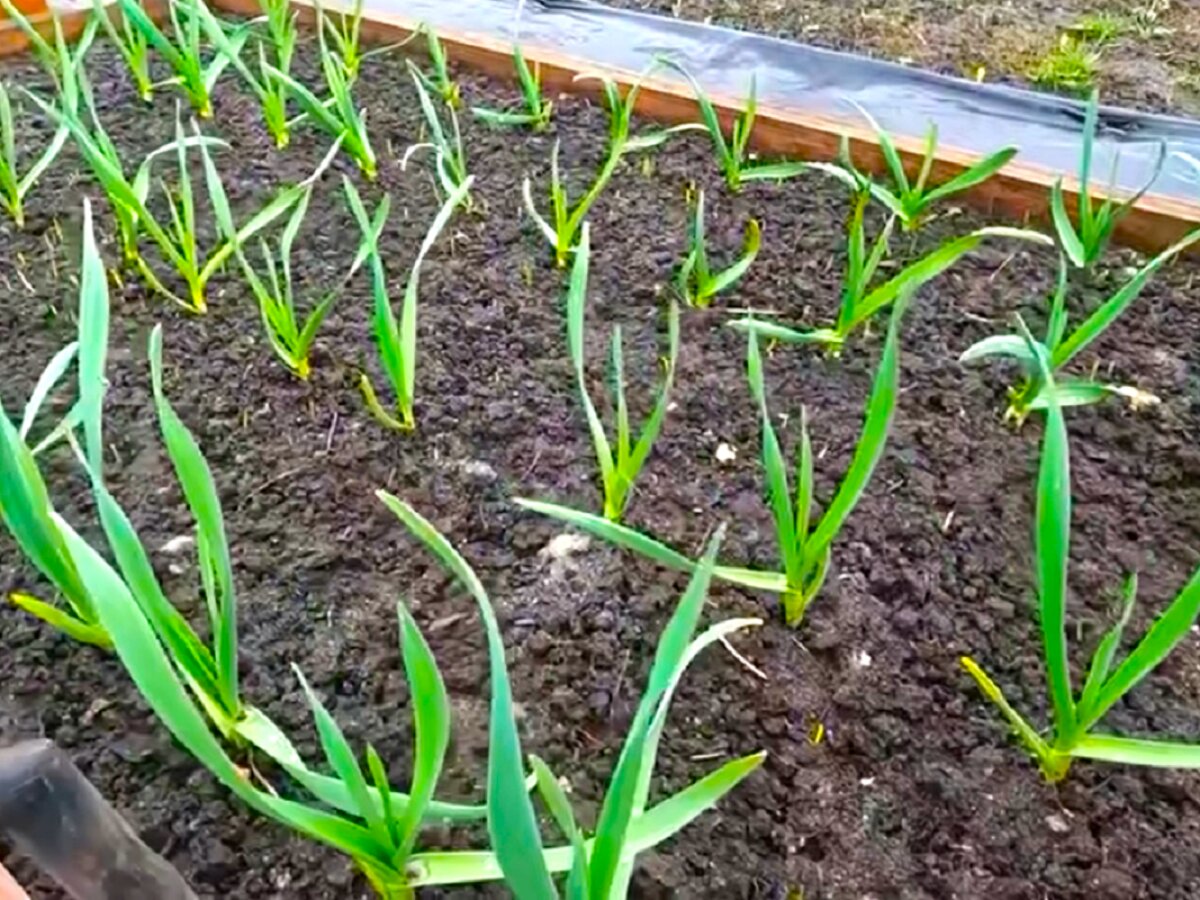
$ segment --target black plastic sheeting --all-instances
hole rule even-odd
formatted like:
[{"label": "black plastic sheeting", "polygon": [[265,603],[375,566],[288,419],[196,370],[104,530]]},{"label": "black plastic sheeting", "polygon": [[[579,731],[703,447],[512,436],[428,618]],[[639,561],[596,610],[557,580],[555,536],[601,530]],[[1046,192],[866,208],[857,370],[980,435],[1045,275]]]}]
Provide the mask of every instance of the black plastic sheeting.
[{"label": "black plastic sheeting", "polygon": [[[732,29],[634,11],[620,10],[581,0],[373,0],[371,8],[400,13],[432,25],[547,48],[598,65],[640,72],[657,56],[666,55],[684,64],[708,91],[736,97],[747,95],[751,73],[756,74],[760,103],[802,112],[815,112],[865,124],[854,104],[860,104],[890,133],[922,137],[930,122],[937,124],[941,144],[983,155],[1010,143],[1020,148],[1019,160],[1058,172],[1073,173],[1077,170],[1084,108],[1078,101],[999,85],[981,84],[895,64]],[[1162,143],[1167,145],[1166,163],[1152,185],[1152,192],[1200,204],[1200,173],[1184,157],[1200,158],[1200,122],[1103,106],[1094,151],[1093,180],[1106,183],[1116,163],[1116,186],[1135,191],[1153,176]],[[671,78],[670,73],[658,72],[655,78]]]}]

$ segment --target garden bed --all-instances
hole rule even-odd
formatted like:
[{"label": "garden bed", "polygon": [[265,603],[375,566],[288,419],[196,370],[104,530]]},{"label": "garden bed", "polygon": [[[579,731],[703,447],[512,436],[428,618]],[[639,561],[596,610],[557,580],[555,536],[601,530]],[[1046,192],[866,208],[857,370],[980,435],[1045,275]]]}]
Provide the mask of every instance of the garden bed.
[{"label": "garden bed", "polygon": [[[193,555],[156,550],[192,528],[154,424],[145,344],[153,323],[164,322],[168,394],[207,454],[224,504],[240,601],[244,690],[315,762],[320,752],[290,664],[300,665],[357,747],[370,740],[404,783],[410,749],[407,691],[397,648],[395,600],[409,602],[439,661],[455,708],[453,745],[440,797],[481,800],[486,762],[487,656],[474,606],[372,495],[385,487],[427,514],[476,568],[500,610],[525,746],[566,776],[585,820],[593,815],[640,693],[658,633],[687,579],[595,542],[557,559],[545,550],[561,528],[513,507],[516,494],[596,508],[596,473],[565,347],[562,276],[519,209],[522,177],[544,184],[554,135],[570,172],[590,172],[603,149],[604,111],[567,98],[551,137],[492,131],[463,119],[480,211],[456,217],[422,273],[416,434],[398,437],[369,418],[354,387],[359,366],[373,367],[367,278],[351,281],[319,335],[312,382],[297,382],[270,354],[251,294],[231,273],[212,288],[208,315],[190,317],[131,282],[116,292],[106,413],[108,482],[144,538],[171,598],[198,619]],[[1184,772],[1079,764],[1061,787],[1046,786],[957,661],[966,652],[983,662],[1019,709],[1045,707],[1029,559],[1038,422],[1015,433],[1003,423],[1004,373],[962,369],[956,355],[1022,309],[1038,314],[1055,272],[1050,255],[1000,244],[981,250],[923,291],[904,322],[900,407],[885,457],[834,549],[834,572],[798,632],[784,628],[772,598],[714,586],[708,616],[765,615],[769,622],[735,642],[768,679],[765,683],[718,647],[685,676],[667,726],[655,786],[675,791],[723,758],[766,748],[766,765],[674,840],[640,859],[635,897],[1194,897],[1200,890],[1200,777]],[[676,139],[646,167],[629,160],[593,211],[588,344],[598,381],[611,323],[623,323],[635,413],[646,410],[672,268],[682,255],[689,181],[709,190],[711,240],[732,252],[748,216],[763,220],[764,248],[744,282],[711,311],[685,313],[674,406],[631,504],[629,521],[693,552],[720,521],[731,525],[722,558],[766,567],[775,564],[770,516],[761,498],[757,416],[744,380],[744,338],[723,326],[725,306],[779,309],[791,321],[828,321],[838,305],[846,196],[815,176],[729,195],[720,188],[704,136]],[[172,741],[148,713],[116,659],[69,640],[7,605],[0,607],[0,742],[37,734],[54,739],[204,897],[336,899],[370,894],[347,860],[248,812]],[[1200,547],[1197,263],[1189,260],[1166,270],[1085,359],[1164,397],[1162,405],[1136,416],[1116,403],[1070,411],[1075,504],[1072,620],[1089,650],[1106,620],[1121,571],[1142,570],[1141,626],[1189,577]],[[70,149],[35,192],[25,232],[0,223],[0,396],[12,411],[51,355],[73,338],[82,195],[100,196]],[[819,497],[826,497],[852,453],[879,345],[879,334],[854,340],[840,360],[785,346],[771,355],[766,373],[774,412],[811,415]],[[372,60],[357,88],[380,159],[379,187],[394,198],[382,246],[393,284],[400,285],[438,204],[426,168],[399,162],[420,131],[418,107],[402,62]],[[323,137],[299,129],[286,152],[273,150],[253,103],[228,76],[218,86],[213,132],[234,146],[217,157],[235,208],[254,209],[281,183],[304,179],[328,149]],[[1190,641],[1108,717],[1114,731],[1200,736],[1200,654]],[[88,62],[106,126],[124,153],[136,158],[172,137],[173,97],[141,108],[114,52],[97,45]],[[332,173],[315,194],[297,252],[298,281],[313,298],[340,279],[360,239]],[[91,521],[91,497],[64,449],[48,465],[59,509],[75,524]],[[31,586],[33,576],[6,535],[0,539],[0,590]],[[988,223],[952,212],[920,234],[922,246]],[[467,102],[515,101],[508,89],[464,78]],[[6,62],[0,76],[27,86],[46,81],[31,62]],[[1117,282],[1130,258],[1112,253],[1095,290]],[[311,44],[295,64],[304,81],[317,80]],[[431,829],[426,846],[463,841]],[[719,443],[736,449],[735,461],[718,460]],[[36,881],[34,897],[58,896]]]},{"label": "garden bed", "polygon": [[645,10],[786,37],[819,46],[878,56],[966,78],[977,78],[982,68],[985,80],[1030,85],[1039,70],[1059,81],[1046,87],[1076,94],[1081,88],[1063,82],[1075,70],[1059,45],[1064,36],[1077,38],[1084,57],[1094,53],[1093,78],[1108,103],[1157,112],[1200,115],[1200,8],[1183,0],[1024,0],[1002,3],[965,3],[960,0],[907,0],[885,4],[869,0],[835,4],[812,0],[776,0],[762,3],[739,0],[606,0],[610,5]]}]

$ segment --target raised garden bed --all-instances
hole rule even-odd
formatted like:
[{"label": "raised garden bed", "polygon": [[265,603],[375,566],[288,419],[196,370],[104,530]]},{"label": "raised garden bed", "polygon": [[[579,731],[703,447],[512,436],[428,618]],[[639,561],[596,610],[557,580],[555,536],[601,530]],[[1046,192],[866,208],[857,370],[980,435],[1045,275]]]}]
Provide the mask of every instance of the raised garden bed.
[{"label": "raised garden bed", "polygon": [[[438,658],[454,704],[454,742],[439,798],[481,801],[487,752],[487,655],[474,606],[372,495],[385,487],[424,512],[476,568],[500,610],[525,746],[567,777],[581,815],[592,818],[646,676],[654,642],[687,579],[594,541],[558,558],[546,550],[562,529],[513,507],[514,494],[596,508],[596,473],[564,343],[563,278],[519,208],[522,178],[544,183],[554,136],[570,171],[589,172],[603,152],[604,112],[579,100],[562,101],[552,135],[531,137],[463,122],[479,210],[456,217],[422,273],[416,434],[388,433],[367,415],[354,387],[360,366],[374,367],[367,278],[352,280],[319,334],[311,383],[297,382],[270,354],[251,295],[232,272],[214,283],[206,316],[187,316],[132,281],[116,292],[106,415],[109,484],[142,534],[170,596],[198,620],[194,557],[158,549],[193,527],[156,433],[144,347],[152,325],[164,322],[168,394],[207,454],[225,509],[240,600],[244,691],[315,760],[320,751],[290,664],[298,663],[355,744],[373,743],[402,780],[411,754],[408,696],[396,645],[395,600],[406,598]],[[980,250],[921,292],[904,323],[900,404],[887,453],[836,546],[833,574],[798,632],[783,626],[772,598],[714,586],[707,616],[764,615],[769,622],[735,641],[766,683],[717,647],[685,676],[667,726],[655,788],[673,792],[724,758],[766,748],[768,762],[710,813],[639,863],[635,897],[1190,897],[1200,891],[1199,779],[1185,772],[1079,764],[1061,786],[1047,786],[957,661],[966,652],[983,662],[1017,707],[1035,714],[1046,703],[1029,559],[1039,421],[1015,433],[1001,421],[1005,382],[998,368],[965,371],[956,356],[1021,309],[1037,321],[1056,269],[1051,254],[1000,244]],[[722,557],[772,567],[774,537],[760,488],[758,419],[744,380],[744,338],[723,326],[728,306],[785,310],[789,321],[832,318],[840,291],[846,192],[816,177],[724,193],[703,135],[674,140],[646,166],[627,161],[593,211],[589,356],[602,360],[612,321],[624,324],[634,412],[645,411],[658,352],[661,306],[684,246],[687,186],[707,188],[712,242],[732,252],[748,216],[763,220],[764,247],[746,279],[710,311],[685,311],[674,406],[632,502],[628,520],[694,553],[717,522],[731,525]],[[348,861],[249,812],[174,744],[145,708],[116,659],[67,639],[6,604],[0,608],[0,741],[43,734],[68,750],[96,785],[205,897],[345,898],[371,895]],[[1086,650],[1095,643],[1123,571],[1143,572],[1139,627],[1187,580],[1200,548],[1195,262],[1182,261],[1165,270],[1086,358],[1164,399],[1140,415],[1114,402],[1069,412],[1075,500],[1071,619]],[[8,404],[26,396],[46,360],[73,337],[81,195],[100,196],[70,149],[35,193],[24,232],[1,223],[0,393]],[[772,409],[795,420],[806,406],[818,451],[818,496],[826,497],[849,460],[879,347],[879,335],[856,339],[839,360],[782,346],[767,361]],[[404,64],[386,56],[369,64],[357,88],[380,157],[378,186],[361,188],[372,200],[389,190],[395,210],[381,242],[397,291],[438,204],[426,168],[399,163],[422,126]],[[217,156],[236,210],[254,210],[278,185],[307,177],[327,150],[325,137],[298,128],[287,151],[274,150],[252,102],[229,76],[217,86],[215,119],[204,127],[234,145]],[[1107,718],[1113,731],[1195,738],[1200,732],[1198,650],[1189,641]],[[107,129],[135,159],[172,137],[176,111],[168,93],[143,109],[115,53],[98,43],[88,63]],[[340,278],[360,239],[332,174],[315,194],[297,254],[297,282],[310,298]],[[59,510],[74,523],[92,521],[91,497],[65,449],[46,465]],[[0,590],[28,587],[33,576],[6,535],[0,538]],[[915,239],[920,247],[989,223],[950,212]],[[1081,307],[1118,283],[1131,259],[1113,252]],[[463,77],[467,102],[513,102],[509,89]],[[0,77],[32,87],[46,82],[34,63],[9,61]],[[58,896],[19,859],[11,862],[37,898]],[[295,71],[310,84],[319,79],[312,45],[300,50]],[[464,840],[432,829],[427,847]],[[447,891],[453,896],[502,895],[496,888]]]}]

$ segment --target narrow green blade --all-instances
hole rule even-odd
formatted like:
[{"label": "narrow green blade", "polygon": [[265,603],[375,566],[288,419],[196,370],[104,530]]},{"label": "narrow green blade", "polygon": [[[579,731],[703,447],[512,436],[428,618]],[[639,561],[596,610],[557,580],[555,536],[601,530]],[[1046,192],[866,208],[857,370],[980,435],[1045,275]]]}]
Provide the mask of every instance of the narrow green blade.
[{"label": "narrow green blade", "polygon": [[403,603],[397,603],[397,610],[400,623],[401,649],[413,710],[415,752],[410,800],[401,823],[397,858],[402,861],[407,859],[415,844],[419,828],[434,794],[441,773],[450,736],[450,703],[440,672],[430,649],[411,615]]},{"label": "narrow green blade", "polygon": [[240,710],[237,642],[237,606],[229,550],[220,503],[211,471],[193,435],[176,413],[166,397],[163,389],[162,336],[161,326],[156,326],[150,337],[149,348],[153,391],[162,436],[188,505],[196,520],[198,545],[214,578],[216,616],[212,624],[222,701],[227,711]]},{"label": "narrow green blade", "polygon": [[1076,720],[1066,638],[1067,573],[1069,556],[1071,504],[1068,436],[1062,411],[1055,395],[1055,383],[1043,351],[1027,333],[1027,339],[1036,358],[1043,382],[1050,391],[1037,485],[1035,539],[1035,549],[1040,618],[1050,694],[1054,711],[1056,732],[1060,735],[1072,734]]},{"label": "narrow green blade", "polygon": [[638,796],[644,769],[652,765],[655,741],[652,735],[655,719],[661,703],[668,702],[669,694],[686,658],[705,599],[723,532],[722,527],[709,543],[709,547],[660,638],[646,688],[615,769],[597,822],[595,842],[592,849],[589,867],[589,895],[600,898],[609,897],[620,868],[631,822],[638,811]]},{"label": "narrow green blade", "polygon": [[804,546],[805,568],[811,566],[829,547],[863,493],[884,450],[895,408],[899,385],[899,339],[900,327],[911,296],[905,293],[896,303],[891,314],[887,336],[868,402],[862,432],[849,466],[837,491]]},{"label": "narrow green blade", "polygon": [[810,165],[802,162],[777,162],[757,165],[745,168],[740,172],[741,181],[781,181],[804,174]]},{"label": "narrow green blade", "polygon": [[73,564],[62,536],[55,524],[48,492],[32,454],[7,416],[0,409],[0,516],[25,555],[66,597],[76,615],[81,618],[95,619],[91,599]]},{"label": "narrow green blade", "polygon": [[[1061,248],[1076,267],[1082,268],[1088,263],[1087,253],[1066,209],[1065,199],[1061,179],[1051,188],[1051,216]],[[1086,196],[1086,184],[1082,189],[1082,196]]]},{"label": "narrow green blade", "polygon": [[1071,750],[1071,756],[1101,761],[1168,768],[1200,769],[1200,745],[1170,741],[1127,738],[1117,736],[1092,734],[1082,738]]},{"label": "narrow green blade", "polygon": [[475,573],[446,539],[434,527],[407,504],[386,492],[378,491],[377,496],[468,591],[476,601],[487,635],[491,689],[490,736],[488,790],[488,825],[493,847],[508,884],[520,900],[556,900],[557,894],[544,860],[541,838],[533,805],[526,789],[522,754],[516,724],[511,687],[505,661],[505,651],[494,609]]},{"label": "narrow green blade", "polygon": [[55,354],[42,372],[32,391],[24,409],[18,433],[22,441],[26,441],[44,402],[75,359],[79,346],[79,341],[73,341]]},{"label": "narrow green blade", "polygon": [[587,390],[585,366],[584,333],[584,315],[588,282],[590,251],[590,232],[588,224],[584,222],[570,275],[567,299],[567,316],[568,346],[597,461],[600,468],[606,507],[617,475],[616,464],[603,424]]},{"label": "narrow green blade", "polygon": [[742,256],[730,266],[712,277],[709,293],[714,295],[724,292],[733,286],[746,274],[756,257],[761,245],[761,227],[756,219],[750,219],[746,226],[745,242]]},{"label": "narrow green blade", "polygon": [[593,514],[554,504],[518,497],[513,500],[518,506],[567,523],[617,546],[632,550],[669,568],[689,572],[695,567],[693,561],[664,544],[629,527]]},{"label": "narrow green blade", "polygon": [[784,343],[803,344],[821,344],[840,343],[840,339],[836,331],[826,328],[814,329],[806,331],[800,331],[779,325],[773,322],[750,318],[740,318],[727,323],[733,329],[747,333],[753,333],[771,340],[777,340]]},{"label": "narrow green blade", "polygon": [[[696,565],[694,561],[663,543],[629,527],[594,514],[559,505],[522,498],[514,498],[514,502],[519,506],[566,523],[624,549],[631,550],[669,568],[687,572],[693,571]],[[786,575],[778,573],[719,565],[714,568],[714,576],[721,580],[752,589],[780,593],[787,588]]]},{"label": "narrow green blade", "polygon": [[930,190],[925,196],[926,203],[932,203],[980,184],[989,179],[1015,157],[1019,151],[1017,147],[1011,146],[995,152],[953,178]]},{"label": "narrow green blade", "polygon": [[410,416],[415,394],[415,377],[417,346],[417,314],[420,267],[459,205],[468,194],[475,177],[471,175],[448,197],[439,210],[426,235],[411,268],[402,303],[399,333],[402,382],[396,386],[402,410],[408,410]]},{"label": "narrow green blade", "polygon": [[566,900],[589,900],[588,852],[566,793],[545,762],[535,755],[530,755],[530,766],[536,777],[538,790],[546,806],[559,828],[570,842],[573,855],[566,887]]},{"label": "narrow green blade", "polygon": [[1029,241],[1033,243],[1050,244],[1050,239],[1040,233],[1029,230],[1005,227],[985,227],[946,243],[911,264],[891,279],[874,289],[862,299],[847,330],[852,329],[860,325],[903,293],[915,290],[953,266],[959,259],[989,237],[1002,237]]},{"label": "narrow green blade", "polygon": [[678,305],[672,301],[668,308],[668,353],[665,366],[666,372],[654,406],[628,459],[628,467],[624,474],[626,481],[631,487],[647,458],[662,428],[666,413],[670,405],[670,398],[676,371],[680,344],[679,313]]},{"label": "narrow green blade", "polygon": [[761,357],[756,336],[752,331],[747,340],[747,377],[753,397],[759,409],[761,439],[761,458],[766,486],[775,525],[779,556],[790,584],[798,583],[803,561],[803,551],[795,530],[796,519],[784,456],[772,423],[767,403]]},{"label": "narrow green blade", "polygon": [[1200,240],[1200,229],[1197,229],[1155,257],[1135,274],[1132,279],[1099,307],[1060,344],[1055,348],[1051,364],[1052,368],[1057,369],[1064,365],[1085,348],[1109,327],[1139,295],[1152,275],[1164,264],[1188,247]]},{"label": "narrow green blade", "polygon": [[974,343],[959,356],[959,363],[969,363],[995,356],[1009,357],[1021,362],[1031,369],[1036,368],[1036,360],[1024,338],[1016,334],[993,335]]},{"label": "narrow green blade", "polygon": [[1009,703],[998,686],[970,657],[962,656],[959,662],[975,680],[987,698],[996,705],[1026,749],[1040,761],[1048,758],[1051,754],[1050,748],[1037,732]]},{"label": "narrow green blade", "polygon": [[1197,570],[1182,590],[1149,629],[1137,645],[1104,683],[1087,714],[1088,724],[1098,721],[1112,705],[1159,665],[1188,633],[1200,613],[1200,569]]},{"label": "narrow green blade", "polygon": [[1099,643],[1094,653],[1080,698],[1077,711],[1080,722],[1085,729],[1096,720],[1089,721],[1091,711],[1094,707],[1099,692],[1108,677],[1125,628],[1132,613],[1136,599],[1138,580],[1135,572],[1126,578],[1122,586],[1120,613],[1116,621]]},{"label": "narrow green blade", "polygon": [[307,681],[298,667],[292,666],[307,698],[325,756],[334,772],[347,787],[355,803],[357,815],[365,820],[372,835],[381,846],[390,847],[391,841],[387,826],[376,803],[372,802],[367,781],[351,747],[340,727]]}]

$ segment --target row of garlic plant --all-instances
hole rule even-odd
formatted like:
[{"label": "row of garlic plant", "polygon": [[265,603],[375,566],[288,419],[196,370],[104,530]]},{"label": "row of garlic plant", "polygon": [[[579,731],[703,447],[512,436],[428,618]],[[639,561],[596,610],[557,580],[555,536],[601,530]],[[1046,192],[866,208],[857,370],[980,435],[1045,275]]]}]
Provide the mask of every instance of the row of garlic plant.
[{"label": "row of garlic plant", "polygon": [[[693,652],[726,633],[720,626],[690,643],[705,584],[713,577],[781,595],[786,620],[796,625],[823,584],[834,540],[864,490],[883,451],[898,392],[900,321],[914,293],[987,238],[1052,242],[1031,231],[988,227],[946,243],[881,283],[875,276],[889,255],[892,226],[918,229],[934,203],[990,177],[1014,154],[1009,147],[945,184],[928,186],[937,135],[931,131],[921,173],[911,182],[887,133],[878,131],[893,183],[880,184],[855,169],[847,152],[839,165],[758,162],[748,154],[754,96],[727,141],[710,104],[695,81],[703,123],[630,135],[637,86],[623,98],[611,82],[602,84],[611,120],[607,155],[590,188],[572,204],[552,152],[551,221],[540,216],[526,181],[525,204],[562,266],[572,265],[568,297],[568,346],[601,473],[602,516],[528,499],[517,502],[692,574],[693,582],[663,640],[669,651],[637,717],[591,840],[586,842],[563,793],[541,760],[529,761],[538,794],[570,845],[543,852],[515,731],[498,627],[481,585],[448,543],[398,498],[380,497],[468,588],[481,607],[492,657],[493,698],[491,771],[486,807],[459,807],[432,800],[448,733],[448,707],[429,650],[402,605],[398,616],[407,675],[426,702],[416,711],[416,761],[410,794],[394,794],[377,753],[367,747],[366,768],[305,683],[332,778],[309,769],[277,727],[239,697],[236,672],[236,614],[230,558],[212,479],[194,441],[164,397],[160,334],[151,339],[152,383],[164,439],[194,516],[213,646],[204,645],[159,589],[132,527],[103,485],[99,457],[86,448],[99,445],[100,315],[81,315],[81,340],[51,361],[18,428],[6,421],[3,463],[14,478],[0,509],[27,554],[65,597],[70,612],[23,594],[17,602],[78,639],[114,648],[167,726],[223,781],[256,808],[351,855],[383,896],[405,896],[417,885],[505,877],[519,896],[555,896],[551,872],[568,871],[567,896],[622,896],[635,855],[685,825],[755,767],[762,756],[740,759],[650,811],[645,802],[666,699]],[[678,351],[678,308],[669,307],[666,376],[650,417],[635,441],[625,403],[619,330],[611,343],[617,380],[614,442],[587,390],[582,338],[590,247],[586,216],[627,153],[659,147],[674,133],[706,128],[730,189],[752,179],[784,179],[815,168],[841,180],[853,193],[842,307],[834,327],[799,331],[753,317],[732,323],[747,334],[747,377],[761,419],[763,464],[782,572],[764,572],[716,564],[716,545],[698,562],[619,522],[665,417]],[[61,91],[55,105],[34,98],[58,126],[52,146],[72,136],[112,202],[126,260],[163,294],[170,294],[137,250],[146,232],[189,287],[185,305],[202,312],[206,281],[235,255],[257,300],[275,353],[301,378],[308,373],[308,350],[338,291],[334,288],[300,324],[292,293],[289,255],[317,181],[335,152],[347,152],[369,179],[377,169],[362,115],[349,93],[364,54],[358,40],[361,5],[352,17],[321,19],[317,31],[329,99],[322,100],[282,70],[291,59],[295,22],[267,8],[274,64],[259,43],[260,80],[240,61],[246,26],[231,33],[197,1],[172,7],[172,38],[127,15],[121,31],[107,28],[137,78],[148,45],[165,55],[197,113],[204,116],[214,78],[232,62],[263,106],[266,124],[280,147],[288,141],[278,111],[290,96],[305,117],[335,139],[329,154],[309,180],[284,191],[241,226],[235,224],[210,152],[222,144],[178,124],[175,141],[151,153],[130,179],[99,122],[81,63],[95,26],[73,54],[59,35],[42,49]],[[794,491],[769,411],[758,337],[842,348],[853,331],[889,307],[891,320],[856,451],[837,491],[816,517],[811,442],[803,409]],[[343,190],[364,237],[346,278],[366,264],[371,275],[376,342],[397,402],[391,413],[365,375],[360,385],[369,410],[390,428],[414,428],[417,298],[421,263],[457,208],[469,209],[471,183],[456,112],[462,102],[435,37],[429,35],[433,75],[409,65],[430,140],[404,154],[430,149],[444,202],[413,265],[397,321],[378,244],[390,208],[387,196],[371,216],[348,178]],[[1056,644],[1047,640],[1047,663],[1056,717],[1051,741],[1036,734],[972,661],[963,660],[1053,779],[1077,756],[1141,763],[1199,765],[1192,747],[1093,734],[1091,728],[1121,695],[1163,659],[1196,616],[1195,578],[1125,662],[1110,673],[1127,611],[1101,647],[1077,703]],[[1065,261],[1042,344],[1022,334],[991,339],[964,358],[1007,352],[1021,361],[1028,373],[1013,408],[1044,409],[1056,429],[1063,405],[1093,401],[1111,390],[1057,381],[1053,373],[1116,319],[1156,270],[1199,236],[1199,232],[1154,259],[1070,336],[1065,336]],[[115,570],[54,513],[35,463],[38,452],[66,437],[92,479]],[[705,305],[747,273],[762,241],[758,222],[748,224],[746,250],[726,270],[713,271],[707,258],[703,194],[697,194],[677,286],[688,305]],[[1081,268],[1096,261],[1126,206],[1081,200],[1077,229],[1063,213],[1060,185],[1053,196],[1058,242],[1066,260]],[[249,744],[268,754],[319,799],[353,819],[280,800],[247,781],[228,756]],[[464,819],[488,817],[493,850],[464,856],[415,852],[416,829],[425,818]],[[25,443],[41,403],[77,353],[81,401],[40,445]],[[474,110],[485,122],[545,129],[552,111],[519,49],[514,55],[526,111]],[[199,151],[222,243],[205,255],[195,245],[195,211],[186,163],[187,151]],[[171,220],[159,225],[146,206],[150,165],[166,153],[179,160],[179,189],[169,195]],[[265,282],[247,260],[244,245],[290,212],[276,255],[262,238]],[[1042,585],[1042,614],[1049,633],[1062,622],[1063,593]],[[1056,489],[1064,491],[1065,431],[1044,453],[1043,468],[1059,464]],[[873,199],[890,213],[881,233],[867,241],[865,210]],[[84,266],[90,293],[104,277],[92,244]],[[1092,102],[1081,168],[1086,181],[1096,114]],[[207,36],[218,56],[200,66],[200,35]],[[1065,572],[1065,538],[1053,546]]]},{"label": "row of garlic plant", "polygon": [[[409,898],[417,887],[503,880],[522,898],[558,898],[553,875],[567,872],[566,897],[615,898],[626,896],[636,857],[677,833],[763,763],[763,752],[733,759],[682,790],[650,804],[652,775],[670,702],[684,671],[703,649],[760,622],[742,617],[697,631],[721,536],[715,536],[663,631],[642,697],[597,817],[587,836],[563,787],[544,760],[523,755],[500,625],[487,592],[469,564],[427,520],[403,500],[379,490],[378,498],[475,601],[487,636],[491,689],[487,788],[482,805],[441,802],[435,797],[451,735],[451,705],[435,659],[407,606],[398,601],[399,644],[413,703],[413,765],[407,792],[394,791],[383,759],[371,745],[357,752],[298,668],[295,672],[308,701],[330,776],[311,768],[281,728],[243,696],[238,675],[238,606],[232,557],[215,480],[198,443],[168,399],[161,326],[152,331],[148,352],[153,401],[163,443],[196,527],[196,548],[209,637],[206,642],[166,596],[138,532],[107,485],[103,469],[103,413],[109,316],[107,275],[95,241],[90,205],[85,203],[77,340],[51,361],[30,398],[19,428],[0,407],[0,514],[26,555],[69,601],[71,612],[29,597],[21,604],[75,637],[114,651],[148,704],[179,742],[246,804],[286,826],[349,855],[382,898]],[[90,483],[103,543],[93,543],[56,510],[38,464],[40,454],[57,442],[66,442]],[[422,850],[418,846],[422,824],[468,825],[486,821],[491,846],[477,851]],[[31,448],[30,429],[73,360],[77,371],[77,404],[44,440]],[[272,760],[310,795],[308,799],[286,799],[252,768],[238,763],[253,750]],[[546,847],[538,821],[539,804],[561,830],[565,844]]]},{"label": "row of garlic plant", "polygon": [[[318,5],[320,56],[329,96],[323,100],[287,73],[297,40],[294,14],[279,0],[264,0],[263,29],[256,33],[260,72],[257,77],[241,59],[253,23],[233,27],[217,19],[200,0],[176,0],[171,7],[169,37],[130,0],[118,28],[107,15],[97,15],[72,56],[57,26],[54,42],[44,38],[3,0],[28,31],[35,50],[61,87],[57,105],[33,98],[59,126],[49,146],[24,176],[18,176],[10,102],[0,90],[0,131],[4,132],[0,177],[6,207],[20,221],[24,197],[72,133],[113,204],[128,264],[155,290],[175,298],[139,250],[139,237],[148,234],[187,285],[180,302],[197,312],[206,308],[206,284],[239,246],[301,203],[302,188],[286,189],[239,227],[233,222],[208,148],[223,145],[196,133],[151,152],[130,178],[98,118],[82,63],[99,21],[119,46],[142,93],[147,46],[164,53],[178,82],[200,115],[210,114],[209,90],[231,63],[262,104],[265,122],[279,145],[287,144],[287,131],[277,126],[309,119],[373,178],[377,165],[364,120],[350,92],[363,60],[378,52],[361,50],[361,1],[348,16],[326,16]],[[918,176],[910,181],[893,140],[864,113],[877,132],[892,184],[880,184],[857,171],[847,151],[839,164],[789,162],[763,163],[752,159],[748,149],[756,111],[755,89],[726,139],[714,107],[694,78],[676,62],[662,63],[682,73],[695,89],[702,122],[631,136],[630,125],[640,83],[622,97],[612,82],[602,84],[611,118],[607,155],[588,190],[572,204],[560,176],[557,142],[551,159],[551,220],[539,215],[528,180],[524,189],[526,209],[553,247],[560,267],[567,264],[583,220],[627,153],[658,147],[679,130],[704,129],[710,134],[719,167],[733,191],[749,180],[790,178],[812,169],[843,180],[855,198],[847,239],[847,263],[841,308],[833,326],[797,330],[769,320],[741,320],[735,325],[776,340],[817,344],[836,352],[854,331],[908,290],[942,273],[987,238],[1047,239],[1030,231],[986,227],[943,244],[884,281],[875,276],[890,257],[890,239],[895,221],[908,231],[917,229],[933,205],[992,176],[1017,153],[1014,147],[1003,148],[941,185],[929,186],[938,135],[931,128]],[[407,149],[403,163],[421,149],[431,149],[438,180],[447,196],[455,194],[470,177],[455,109],[462,104],[439,41],[430,31],[428,39],[433,75],[409,63],[430,140]],[[675,276],[680,295],[689,305],[705,306],[747,273],[761,245],[760,225],[750,220],[744,253],[723,271],[711,269],[706,239],[704,195],[695,196],[686,254]],[[1075,225],[1067,214],[1060,181],[1052,191],[1053,220],[1066,263],[1086,268],[1099,258],[1116,225],[1135,198],[1093,204],[1087,189],[1080,193]],[[182,155],[192,145],[204,154],[206,184],[224,241],[209,255],[195,247],[193,193]],[[545,129],[552,107],[540,95],[540,79],[517,48],[513,58],[527,109],[524,114],[475,109],[485,122]],[[1019,420],[1037,403],[1038,381],[1019,340],[1007,334],[967,349],[964,361],[1000,354],[1014,356],[1027,372],[1023,383],[1013,389],[1009,414]],[[1065,364],[1134,299],[1147,279],[1138,274],[1105,307],[1112,318],[1094,317],[1068,338],[1053,321],[1046,340],[1062,344],[1055,367]],[[153,161],[173,151],[180,161],[179,190],[168,194],[172,216],[166,223],[157,222],[147,207]],[[263,314],[272,346],[308,347],[312,340],[274,291]],[[1088,403],[1116,392],[1138,403],[1156,399],[1128,387],[1085,381],[1060,386],[1068,403]],[[1094,97],[1087,111],[1079,179],[1087,188],[1098,108]],[[864,211],[873,199],[891,213],[883,228],[868,242]],[[280,354],[293,371],[307,372],[307,361]],[[1144,269],[1146,276],[1182,248],[1172,248]],[[304,111],[292,121],[285,116],[288,96]],[[320,304],[305,324],[317,326],[328,309]],[[217,51],[204,63],[204,39]],[[466,190],[458,201],[469,210],[472,196]]]}]

